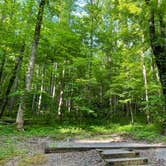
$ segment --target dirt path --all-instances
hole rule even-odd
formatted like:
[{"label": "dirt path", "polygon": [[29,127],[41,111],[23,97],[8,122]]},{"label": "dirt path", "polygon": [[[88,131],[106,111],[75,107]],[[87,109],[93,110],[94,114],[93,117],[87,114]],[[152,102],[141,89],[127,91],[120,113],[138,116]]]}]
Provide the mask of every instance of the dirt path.
[{"label": "dirt path", "polygon": [[[27,149],[27,154],[22,156],[20,156],[13,158],[7,162],[4,166],[39,166],[37,165],[44,166],[103,166],[105,165],[104,161],[103,161],[95,150],[93,150],[86,152],[73,152],[62,154],[58,153],[54,154],[44,154],[44,149],[46,145],[53,145],[53,144],[57,146],[61,145],[62,146],[66,145],[73,146],[77,143],[97,143],[95,142],[102,143],[117,144],[124,145],[132,143],[139,143],[129,139],[122,138],[119,136],[114,136],[114,140],[113,137],[102,140],[103,139],[92,139],[76,140],[71,138],[65,139],[67,140],[59,141],[55,142],[55,141],[48,138],[39,138],[23,139],[25,140],[19,142],[17,146],[21,149]],[[149,158],[150,164],[153,166],[166,166],[166,148],[164,149],[156,149],[142,150],[138,150],[141,152],[141,156]]]}]

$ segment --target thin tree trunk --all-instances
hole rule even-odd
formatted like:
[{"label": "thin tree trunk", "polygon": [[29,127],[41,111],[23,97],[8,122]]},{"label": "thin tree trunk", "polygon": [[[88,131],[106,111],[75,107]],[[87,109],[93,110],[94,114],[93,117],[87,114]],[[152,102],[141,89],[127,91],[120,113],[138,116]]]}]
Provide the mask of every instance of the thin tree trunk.
[{"label": "thin tree trunk", "polygon": [[24,122],[23,117],[23,112],[22,107],[23,109],[22,104],[22,102],[23,100],[21,96],[21,102],[20,102],[17,114],[16,121],[17,125],[17,129],[22,130],[23,130],[23,126]]},{"label": "thin tree trunk", "polygon": [[61,117],[62,115],[61,109],[62,107],[63,102],[63,98],[64,88],[63,90],[64,86],[63,84],[64,84],[63,80],[64,82],[65,70],[64,68],[62,71],[62,78],[60,82],[60,93],[59,98],[58,111],[58,116]]},{"label": "thin tree trunk", "polygon": [[13,85],[15,81],[15,79],[17,75],[17,73],[18,73],[21,66],[22,61],[23,57],[23,54],[25,45],[23,45],[20,51],[20,56],[16,58],[18,59],[15,61],[17,61],[11,77],[9,81],[9,82],[5,95],[1,109],[0,118],[1,118],[5,110],[7,103],[8,103],[9,95],[11,91]]},{"label": "thin tree trunk", "polygon": [[38,111],[40,114],[42,100],[42,95],[44,88],[44,83],[45,69],[45,64],[44,64],[42,72],[42,76],[41,85],[39,98],[38,103]]},{"label": "thin tree trunk", "polygon": [[149,106],[148,101],[149,103],[148,89],[147,80],[146,71],[146,67],[144,63],[142,67],[143,67],[143,76],[144,80],[145,94],[146,106],[146,110],[147,122],[149,125],[150,121],[150,117]]},{"label": "thin tree trunk", "polygon": [[62,112],[61,114],[61,109],[63,101],[63,89],[61,89],[60,92],[59,102],[58,107],[58,116],[61,116]]},{"label": "thin tree trunk", "polygon": [[[89,78],[87,79],[89,79],[88,88],[88,104],[91,105],[92,96],[91,91],[92,88],[91,87],[92,70],[92,63],[93,51],[94,39],[93,41],[94,31],[94,19],[92,14],[91,16],[91,23],[90,38],[90,54],[88,58],[88,71],[89,69],[88,74]],[[93,6],[93,0],[90,0],[90,5]]]},{"label": "thin tree trunk", "polygon": [[[71,101],[73,94],[73,82],[71,74],[71,70],[69,67],[68,73],[68,77],[71,78],[71,82],[70,85],[68,85],[67,89],[68,87],[68,93],[67,98],[68,96],[67,101],[67,109],[70,114],[71,110]],[[69,64],[71,63],[69,62],[68,62]]]},{"label": "thin tree trunk", "polygon": [[[37,101],[36,97],[37,99],[37,94],[36,93],[38,89],[38,87],[36,83],[35,85],[34,89],[35,88],[33,96],[32,105],[32,112],[35,113],[36,109],[36,99]],[[36,76],[35,76],[38,81],[39,73],[39,65],[37,65],[36,68]]]},{"label": "thin tree trunk", "polygon": [[[35,113],[35,105],[36,97],[36,93],[33,94],[32,107],[31,105],[32,109],[32,112]],[[35,93],[37,91],[36,84],[35,86]]]},{"label": "thin tree trunk", "polygon": [[[12,114],[13,109],[15,101],[15,96],[12,96],[10,100],[9,110],[9,114]],[[17,73],[14,84],[12,90],[14,93],[17,89],[18,83],[18,73]]]},{"label": "thin tree trunk", "polygon": [[0,69],[0,86],[1,88],[2,79],[3,71],[5,63],[6,56],[4,55],[3,54],[2,59]]},{"label": "thin tree trunk", "polygon": [[134,124],[134,117],[131,104],[131,101],[129,101],[128,104],[128,108],[130,112],[131,118],[131,124]]},{"label": "thin tree trunk", "polygon": [[56,74],[58,66],[58,64],[57,63],[53,63],[53,70],[51,75],[50,90],[50,94],[52,98],[51,110],[54,111],[55,109],[56,100],[55,102],[56,89]]},{"label": "thin tree trunk", "polygon": [[[146,108],[146,118],[148,125],[150,122],[150,115],[149,109],[149,105],[148,101],[149,103],[148,89],[147,75],[145,62],[144,59],[144,52],[143,50],[141,55],[142,61],[142,70],[144,83],[145,93]],[[144,39],[143,37],[143,41],[144,43]]]},{"label": "thin tree trunk", "polygon": [[[159,76],[158,67],[157,67],[153,57],[152,56],[151,69],[151,70],[153,74],[153,78],[156,82],[157,84],[161,84],[160,77]],[[162,93],[161,89],[158,89],[158,94],[161,98]]]},{"label": "thin tree trunk", "polygon": [[68,101],[67,105],[68,107],[68,111],[70,114],[71,110],[71,98],[70,98],[66,101]]},{"label": "thin tree trunk", "polygon": [[51,94],[54,101],[56,88],[55,84],[55,80],[56,76],[55,72],[57,71],[57,63],[54,63],[53,68],[52,81],[51,86],[52,87],[51,90],[52,88]]},{"label": "thin tree trunk", "polygon": [[[31,53],[30,57],[29,64],[26,76],[25,90],[28,91],[30,91],[31,87],[33,74],[34,70],[36,54],[37,49],[40,37],[41,26],[43,17],[45,2],[46,4],[46,0],[41,0],[39,6],[39,7],[36,23],[34,35],[34,38],[32,44]],[[24,107],[24,103],[25,105],[24,100],[25,96],[23,96],[23,98],[21,100],[17,115],[16,122],[18,131],[19,130],[23,130],[23,126],[24,120],[23,121]]]}]

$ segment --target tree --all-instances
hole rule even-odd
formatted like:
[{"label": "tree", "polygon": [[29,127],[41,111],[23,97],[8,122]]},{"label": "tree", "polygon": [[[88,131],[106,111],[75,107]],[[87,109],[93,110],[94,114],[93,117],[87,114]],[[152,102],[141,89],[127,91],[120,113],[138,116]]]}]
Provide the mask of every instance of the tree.
[{"label": "tree", "polygon": [[[31,53],[30,57],[29,64],[27,71],[26,77],[25,88],[26,92],[24,93],[28,93],[29,90],[30,92],[31,87],[33,74],[34,70],[36,54],[37,49],[39,40],[40,38],[40,34],[42,22],[43,17],[44,9],[46,2],[46,0],[41,0],[39,6],[38,13],[37,17],[35,30],[34,34],[34,38],[32,44]],[[19,108],[18,110],[16,122],[18,131],[23,129],[23,122],[24,124],[23,115],[23,108],[24,110],[23,106],[24,102],[22,98],[21,97],[22,102],[21,100]]]},{"label": "tree", "polygon": [[[156,118],[161,117],[162,103],[161,86],[158,78],[158,70],[160,74],[161,68],[155,61],[159,63],[153,55],[151,47],[156,50],[165,47],[164,42],[164,34],[163,30],[165,17],[165,12],[163,7],[165,3],[163,0],[157,3],[157,0],[144,1],[124,0],[114,1],[106,0],[102,1],[96,0],[83,1],[82,3],[78,0],[59,0],[55,1],[51,0],[41,0],[39,1],[6,1],[0,1],[0,36],[1,40],[0,57],[0,95],[1,113],[4,117],[9,116],[7,111],[12,109],[12,118],[17,115],[18,130],[23,128],[23,120],[52,120],[56,121],[61,120],[78,120],[81,122],[91,119],[113,119],[114,116],[123,118],[125,116],[132,124],[137,120],[137,116],[147,117],[143,122],[153,122]],[[154,21],[151,16],[151,24],[147,24],[146,20],[152,10],[154,13]],[[24,52],[19,52],[24,45]],[[21,58],[21,65],[18,65],[19,58]],[[155,35],[151,32],[155,27]],[[163,57],[156,53],[155,57]],[[19,104],[19,112],[16,111]],[[155,26],[152,29],[153,21]],[[141,40],[144,35],[144,41]],[[147,41],[151,38],[151,42]]]},{"label": "tree", "polygon": [[165,12],[166,2],[163,0],[159,1],[151,0],[146,0],[146,4],[148,5],[149,9],[149,35],[150,43],[155,59],[159,72],[161,82],[165,99],[165,105],[166,103],[166,20],[166,10]]}]

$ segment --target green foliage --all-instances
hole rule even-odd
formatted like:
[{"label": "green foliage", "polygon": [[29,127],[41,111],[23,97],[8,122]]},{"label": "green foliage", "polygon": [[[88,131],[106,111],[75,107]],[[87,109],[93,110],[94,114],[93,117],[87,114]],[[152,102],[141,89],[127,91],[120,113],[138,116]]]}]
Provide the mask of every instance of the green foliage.
[{"label": "green foliage", "polygon": [[[58,0],[56,1],[50,0],[45,7],[41,29],[34,70],[31,74],[32,78],[32,86],[31,90],[25,90],[25,85],[27,81],[27,68],[32,62],[29,55],[33,52],[32,45],[39,2],[30,0],[32,1],[0,1],[0,39],[1,43],[0,54],[0,99],[1,107],[6,99],[5,115],[15,118],[23,95],[24,119],[29,119],[37,123],[51,123],[57,121],[63,122],[66,120],[69,122],[73,121],[81,125],[84,121],[95,120],[101,121],[110,119],[114,122],[118,122],[122,118],[126,125],[130,123],[132,117],[137,124],[137,118],[141,118],[141,122],[146,122],[149,114],[151,123],[162,122],[165,120],[164,111],[164,99],[160,82],[159,73],[149,40],[149,36],[148,19],[150,15],[150,8],[154,9],[157,22],[156,27],[157,35],[161,34],[159,26],[159,13],[161,13],[165,22],[165,1],[161,0],[161,5],[155,4],[158,2],[152,0],[149,8],[144,1],[139,2],[134,0],[112,1],[107,0],[90,2],[85,0],[83,4],[79,0],[62,1]],[[56,128],[36,129],[36,130],[27,128],[30,134],[45,136],[47,130],[52,130],[51,136],[56,132],[60,135],[62,130]],[[23,60],[20,69],[15,71],[15,66],[19,56],[23,56]],[[150,136],[155,134],[143,130],[138,137]],[[15,77],[12,83],[9,95],[6,96],[14,70]],[[6,135],[13,132],[11,127],[1,132]],[[165,41],[158,37],[156,38],[155,45]],[[64,135],[71,133],[67,129]],[[85,132],[81,129],[78,133]],[[25,50],[21,52],[23,45]],[[129,129],[129,133],[134,132]],[[106,129],[102,128],[103,132]]]}]

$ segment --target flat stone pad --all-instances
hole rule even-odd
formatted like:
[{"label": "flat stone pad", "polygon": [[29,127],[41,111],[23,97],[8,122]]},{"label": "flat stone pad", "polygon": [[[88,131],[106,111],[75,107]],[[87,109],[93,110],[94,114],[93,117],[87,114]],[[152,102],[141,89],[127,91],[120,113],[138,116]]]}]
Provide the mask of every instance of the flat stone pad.
[{"label": "flat stone pad", "polygon": [[111,150],[104,150],[100,153],[104,155],[105,155],[109,154],[107,155],[112,154],[135,154],[137,153],[133,151],[129,151],[121,149],[113,149]]},{"label": "flat stone pad", "polygon": [[60,144],[55,144],[55,147],[54,145],[46,147],[45,149],[45,153],[54,153],[59,152],[57,153],[63,152],[80,151],[86,151],[94,149],[126,149],[126,150],[139,149],[161,148],[166,148],[166,145],[154,144],[147,144],[129,143],[73,143],[63,144],[58,143]]},{"label": "flat stone pad", "polygon": [[147,158],[138,157],[136,158],[121,158],[107,159],[105,160],[106,162],[112,164],[110,165],[114,164],[117,165],[118,164],[119,165],[121,163],[127,163],[131,165],[132,164],[133,165],[134,164],[138,164],[136,165],[141,164],[145,164],[149,161],[148,160]]},{"label": "flat stone pad", "polygon": [[[109,150],[101,150],[100,152],[103,154],[113,154],[126,153],[133,153],[133,151],[129,151],[124,149],[113,149]],[[134,151],[134,153],[135,153],[135,152]]]}]

